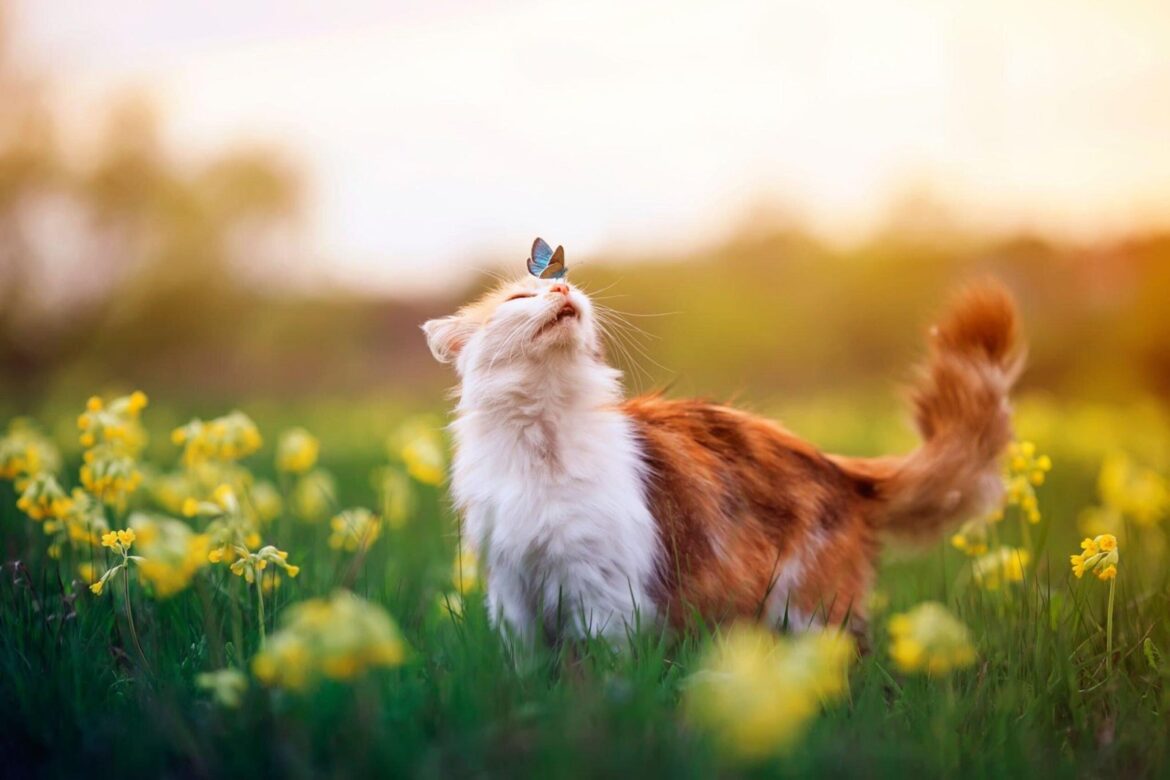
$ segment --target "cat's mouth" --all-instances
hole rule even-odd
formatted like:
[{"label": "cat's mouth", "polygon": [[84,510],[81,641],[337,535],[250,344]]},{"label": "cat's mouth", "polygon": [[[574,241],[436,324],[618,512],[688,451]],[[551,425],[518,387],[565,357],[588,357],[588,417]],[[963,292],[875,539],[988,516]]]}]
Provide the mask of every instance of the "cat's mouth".
[{"label": "cat's mouth", "polygon": [[537,334],[538,337],[551,330],[564,321],[577,319],[579,315],[577,308],[570,302],[566,301],[557,312],[554,317],[544,324],[540,329]]}]

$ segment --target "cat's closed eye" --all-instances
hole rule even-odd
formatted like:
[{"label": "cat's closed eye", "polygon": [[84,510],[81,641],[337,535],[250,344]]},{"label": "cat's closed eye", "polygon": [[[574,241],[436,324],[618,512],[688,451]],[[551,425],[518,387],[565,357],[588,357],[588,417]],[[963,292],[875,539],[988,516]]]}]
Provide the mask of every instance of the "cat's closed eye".
[{"label": "cat's closed eye", "polygon": [[528,298],[535,297],[535,293],[529,292],[520,292],[512,295],[507,298],[506,301],[507,302],[523,298]]}]

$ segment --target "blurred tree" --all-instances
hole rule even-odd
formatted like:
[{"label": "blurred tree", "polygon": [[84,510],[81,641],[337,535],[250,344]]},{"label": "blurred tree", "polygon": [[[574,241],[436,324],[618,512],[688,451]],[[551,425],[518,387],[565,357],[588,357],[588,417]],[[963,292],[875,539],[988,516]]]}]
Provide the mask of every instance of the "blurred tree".
[{"label": "blurred tree", "polygon": [[206,338],[210,324],[228,319],[251,293],[235,281],[244,262],[262,253],[264,238],[272,231],[293,229],[298,215],[302,188],[293,167],[270,149],[231,149],[199,165],[183,167],[168,156],[153,105],[143,96],[130,96],[112,107],[91,160],[80,163],[61,149],[57,123],[46,103],[44,87],[12,61],[7,15],[0,3],[0,383],[20,399],[35,393],[52,369],[85,352],[119,364],[133,378],[134,360],[118,361],[118,355],[141,355],[141,350],[171,348]]}]

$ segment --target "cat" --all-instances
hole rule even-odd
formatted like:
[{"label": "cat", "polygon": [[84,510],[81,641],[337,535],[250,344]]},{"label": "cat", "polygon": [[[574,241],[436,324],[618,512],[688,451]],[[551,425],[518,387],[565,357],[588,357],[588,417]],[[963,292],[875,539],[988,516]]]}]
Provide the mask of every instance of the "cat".
[{"label": "cat", "polygon": [[490,616],[503,631],[522,641],[598,635],[615,639],[644,624],[683,628],[696,618],[708,623],[747,618],[792,631],[838,624],[864,638],[868,596],[884,536],[929,542],[958,522],[992,508],[1002,497],[999,458],[1011,439],[1009,392],[1024,363],[1012,297],[994,282],[971,287],[955,298],[941,323],[931,330],[929,355],[910,394],[921,445],[906,456],[859,458],[825,454],[772,421],[705,400],[671,400],[659,394],[624,399],[620,372],[606,363],[597,315],[588,295],[566,281],[526,278],[500,286],[453,314],[422,325],[434,358],[454,365],[458,380],[451,487],[464,538],[486,567],[486,598]]}]

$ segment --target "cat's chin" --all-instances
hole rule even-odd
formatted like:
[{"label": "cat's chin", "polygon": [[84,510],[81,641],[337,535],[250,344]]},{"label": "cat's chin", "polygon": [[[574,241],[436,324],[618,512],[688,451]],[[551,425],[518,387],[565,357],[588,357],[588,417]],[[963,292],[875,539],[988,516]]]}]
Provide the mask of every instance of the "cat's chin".
[{"label": "cat's chin", "polygon": [[567,343],[576,341],[576,330],[581,321],[580,310],[569,301],[562,306],[539,328],[533,337],[533,342]]}]

